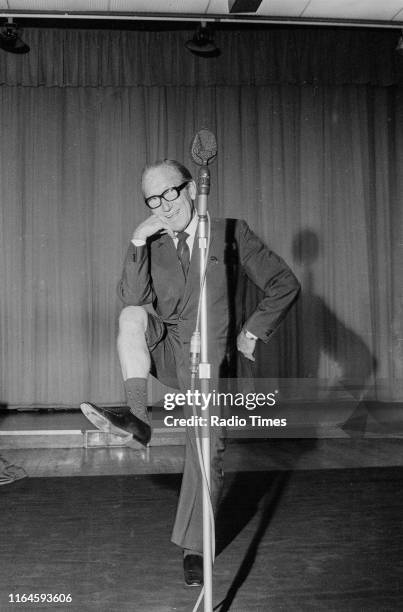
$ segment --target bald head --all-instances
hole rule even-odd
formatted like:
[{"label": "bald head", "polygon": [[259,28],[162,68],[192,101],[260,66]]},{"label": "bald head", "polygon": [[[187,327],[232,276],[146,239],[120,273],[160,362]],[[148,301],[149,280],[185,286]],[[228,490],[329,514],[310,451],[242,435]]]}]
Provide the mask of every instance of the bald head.
[{"label": "bald head", "polygon": [[175,160],[167,159],[158,160],[151,164],[146,165],[142,173],[141,183],[143,192],[144,194],[144,186],[148,175],[157,173],[158,174],[160,170],[165,169],[169,174],[169,170],[172,170],[171,176],[175,176],[176,179],[179,179],[180,183],[187,181],[192,182],[193,178],[190,172],[184,165],[179,162]]}]

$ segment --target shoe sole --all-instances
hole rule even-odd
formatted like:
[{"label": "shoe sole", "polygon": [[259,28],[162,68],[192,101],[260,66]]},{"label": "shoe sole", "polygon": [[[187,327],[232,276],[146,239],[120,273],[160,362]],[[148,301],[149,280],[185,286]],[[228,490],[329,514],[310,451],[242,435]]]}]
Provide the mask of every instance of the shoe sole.
[{"label": "shoe sole", "polygon": [[102,416],[91,404],[87,403],[83,403],[79,406],[81,410],[84,415],[96,428],[105,433],[109,433],[130,440],[133,438],[132,435],[125,430],[117,427],[115,425],[111,424],[109,420]]}]

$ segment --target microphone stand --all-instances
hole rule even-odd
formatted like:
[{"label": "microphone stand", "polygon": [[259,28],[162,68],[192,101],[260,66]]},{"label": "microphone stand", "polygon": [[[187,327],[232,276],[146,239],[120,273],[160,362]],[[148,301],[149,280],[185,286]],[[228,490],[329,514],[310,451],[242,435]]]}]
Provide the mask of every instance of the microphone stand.
[{"label": "microphone stand", "polygon": [[[200,310],[200,352],[199,375],[201,392],[207,394],[209,391],[211,375],[211,365],[208,361],[208,326],[207,303],[206,284],[203,280],[204,273],[207,262],[208,227],[207,208],[208,196],[210,189],[210,171],[206,161],[199,171],[197,190],[197,211],[199,219],[198,226],[198,239],[200,258],[201,305]],[[202,435],[202,456],[207,482],[202,477],[203,489],[203,560],[204,582],[204,612],[212,612],[212,568],[213,564],[212,553],[212,533],[210,519],[210,504],[209,506],[211,484],[210,437],[210,409],[207,405],[205,416],[207,424],[206,431]]]}]

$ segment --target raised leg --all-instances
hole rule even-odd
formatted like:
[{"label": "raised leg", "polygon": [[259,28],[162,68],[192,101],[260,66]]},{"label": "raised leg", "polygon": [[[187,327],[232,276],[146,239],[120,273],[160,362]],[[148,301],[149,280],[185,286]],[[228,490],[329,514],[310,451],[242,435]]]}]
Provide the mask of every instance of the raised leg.
[{"label": "raised leg", "polygon": [[145,335],[146,334],[148,317],[147,311],[142,306],[128,306],[123,309],[119,318],[119,331],[117,341],[117,345],[123,379],[125,381],[131,378],[142,378],[147,379],[151,364],[150,357]]}]

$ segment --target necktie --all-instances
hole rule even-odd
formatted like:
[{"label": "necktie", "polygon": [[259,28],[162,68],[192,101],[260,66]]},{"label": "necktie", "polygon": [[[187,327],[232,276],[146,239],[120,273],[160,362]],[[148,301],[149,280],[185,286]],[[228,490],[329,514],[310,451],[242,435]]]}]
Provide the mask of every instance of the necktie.
[{"label": "necktie", "polygon": [[176,236],[178,240],[177,247],[177,251],[178,257],[181,263],[182,268],[185,278],[186,278],[189,266],[190,258],[190,252],[189,247],[186,240],[189,235],[186,231],[178,232]]}]

